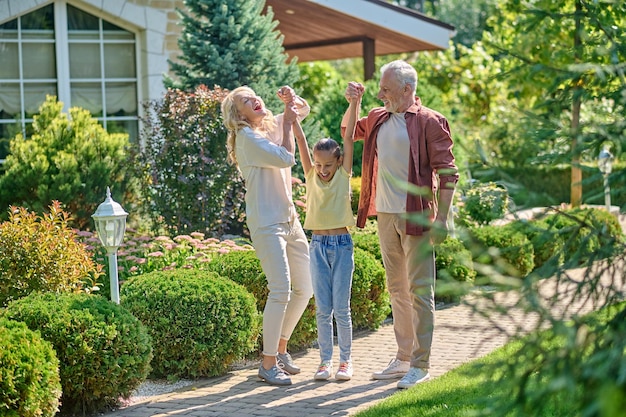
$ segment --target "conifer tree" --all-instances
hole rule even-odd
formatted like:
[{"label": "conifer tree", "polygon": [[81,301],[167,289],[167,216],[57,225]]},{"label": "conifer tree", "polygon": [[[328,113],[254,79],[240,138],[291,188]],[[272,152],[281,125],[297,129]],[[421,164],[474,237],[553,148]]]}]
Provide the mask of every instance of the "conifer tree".
[{"label": "conifer tree", "polygon": [[265,0],[184,0],[186,10],[178,10],[182,21],[183,31],[179,40],[179,47],[182,52],[179,63],[170,61],[172,72],[177,76],[177,80],[166,80],[166,85],[189,91],[202,84],[212,88],[216,85],[226,89],[232,89],[242,85],[249,85],[262,97],[269,102],[273,102],[277,88],[286,84],[292,85],[297,79],[297,68],[294,61],[287,62],[287,56],[282,45],[283,36],[276,29],[278,22],[273,19],[274,14],[270,7],[263,15]]},{"label": "conifer tree", "polygon": [[[529,2],[503,0],[498,5],[500,13],[492,15],[488,23],[496,29],[484,35],[488,46],[493,47],[494,55],[499,54],[504,74],[509,84],[509,96],[524,98],[533,117],[527,124],[536,132],[536,153],[542,157],[541,162],[555,164],[567,163],[571,166],[570,203],[575,207],[582,205],[583,173],[580,163],[595,157],[606,142],[619,149],[624,130],[623,119],[613,115],[622,114],[626,99],[624,92],[626,81],[623,64],[626,58],[626,46],[623,29],[626,22],[626,5],[623,1],[553,0],[536,0]],[[600,121],[601,111],[606,115],[602,123],[590,124],[591,120]]]}]

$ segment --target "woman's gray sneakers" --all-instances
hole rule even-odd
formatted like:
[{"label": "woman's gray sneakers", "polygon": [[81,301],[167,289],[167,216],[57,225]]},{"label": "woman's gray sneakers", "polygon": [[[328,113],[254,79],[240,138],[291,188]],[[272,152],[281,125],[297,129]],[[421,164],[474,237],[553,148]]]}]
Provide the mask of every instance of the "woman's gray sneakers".
[{"label": "woman's gray sneakers", "polygon": [[292,358],[290,354],[287,352],[283,354],[279,353],[277,355],[277,364],[281,369],[289,374],[294,375],[300,373],[301,369],[294,363]]},{"label": "woman's gray sneakers", "polygon": [[292,383],[291,379],[279,366],[274,366],[268,370],[264,369],[261,363],[259,368],[258,375],[259,378],[272,385],[291,385]]}]

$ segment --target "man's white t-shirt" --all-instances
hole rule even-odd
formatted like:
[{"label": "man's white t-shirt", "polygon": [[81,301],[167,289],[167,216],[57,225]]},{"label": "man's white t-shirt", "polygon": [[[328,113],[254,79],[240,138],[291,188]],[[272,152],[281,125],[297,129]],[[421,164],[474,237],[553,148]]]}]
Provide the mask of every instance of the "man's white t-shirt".
[{"label": "man's white t-shirt", "polygon": [[376,192],[376,211],[383,213],[401,213],[406,212],[406,202],[407,196],[405,184],[408,180],[410,143],[404,113],[391,113],[389,119],[381,125],[377,136],[378,170]]}]

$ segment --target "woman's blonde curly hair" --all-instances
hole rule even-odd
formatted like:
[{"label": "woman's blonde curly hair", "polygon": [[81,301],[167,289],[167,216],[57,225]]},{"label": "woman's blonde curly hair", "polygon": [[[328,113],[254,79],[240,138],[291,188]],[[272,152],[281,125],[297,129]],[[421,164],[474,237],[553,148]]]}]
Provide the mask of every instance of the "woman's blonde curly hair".
[{"label": "woman's blonde curly hair", "polygon": [[[250,87],[242,86],[231,91],[223,100],[221,104],[221,111],[224,125],[228,132],[226,145],[228,154],[228,162],[234,165],[238,166],[235,150],[237,133],[244,127],[249,127],[254,129],[244,117],[242,117],[237,108],[235,99],[243,93],[257,94]],[[270,131],[275,125],[274,116],[270,110],[266,109],[267,113],[262,122],[260,130]]]}]

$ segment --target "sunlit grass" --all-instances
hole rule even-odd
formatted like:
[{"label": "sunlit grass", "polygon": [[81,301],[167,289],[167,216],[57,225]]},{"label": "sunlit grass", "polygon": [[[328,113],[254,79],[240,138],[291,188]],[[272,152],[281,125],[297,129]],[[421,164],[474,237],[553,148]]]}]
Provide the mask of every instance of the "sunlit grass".
[{"label": "sunlit grass", "polygon": [[[542,360],[535,355],[551,355],[559,350],[573,348],[566,343],[565,338],[551,330],[544,330],[513,341],[485,356],[454,369],[441,376],[407,390],[400,391],[368,409],[356,414],[356,417],[490,417],[498,416],[567,417],[583,416],[585,412],[580,409],[585,389],[584,385],[568,377],[565,368],[558,377],[554,372],[548,376],[532,366]],[[592,313],[585,317],[585,322],[600,331],[615,313],[624,309],[622,304]],[[542,349],[527,349],[531,343],[539,343]],[[607,391],[606,395],[623,395],[619,392]],[[590,352],[585,348],[581,357],[586,358]],[[522,380],[526,381],[523,387],[518,382]]]},{"label": "sunlit grass", "polygon": [[[429,417],[494,416],[491,403],[504,400],[514,402],[515,398],[507,398],[511,390],[502,382],[503,370],[500,364],[505,363],[509,357],[517,352],[522,347],[522,342],[516,341],[496,350],[487,356],[463,365],[437,378],[404,391],[400,391],[369,409],[357,414],[357,417]],[[554,401],[546,404],[544,408],[533,413],[534,417],[551,416],[571,417],[577,414],[569,408],[567,401]]]}]

